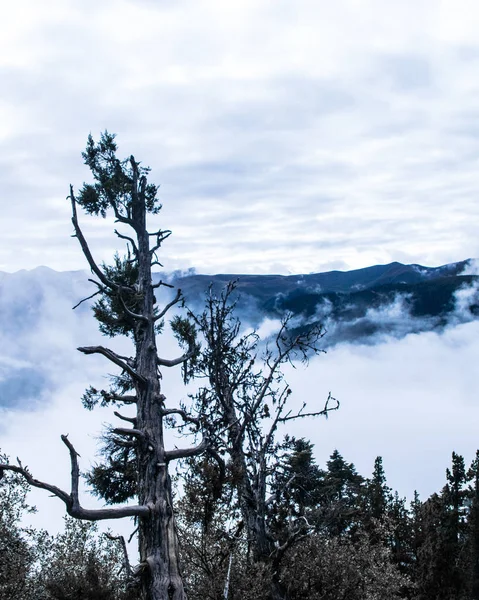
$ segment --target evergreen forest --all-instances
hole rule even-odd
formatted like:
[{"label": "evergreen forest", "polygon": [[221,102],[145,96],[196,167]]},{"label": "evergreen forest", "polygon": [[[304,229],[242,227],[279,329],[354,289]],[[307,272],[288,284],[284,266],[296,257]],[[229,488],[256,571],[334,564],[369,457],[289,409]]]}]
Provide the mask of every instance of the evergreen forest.
[{"label": "evergreen forest", "polygon": [[[479,452],[469,466],[461,455],[453,453],[451,465],[446,469],[444,487],[424,501],[416,494],[410,503],[389,488],[381,457],[376,458],[370,476],[364,477],[335,449],[323,469],[314,460],[312,443],[304,439],[289,439],[275,475],[272,491],[278,499],[266,517],[279,541],[292,520],[301,517],[308,525],[285,550],[277,567],[288,598],[310,600],[383,600],[399,598],[414,600],[468,600],[479,598]],[[121,538],[99,533],[96,524],[66,517],[64,530],[55,536],[22,525],[22,516],[33,510],[25,500],[29,485],[16,474],[5,474],[0,486],[0,597],[4,600],[128,600],[138,597],[128,580],[129,563],[125,559]],[[178,525],[183,573],[189,597],[198,600],[259,600],[270,596],[272,565],[252,561],[247,541],[235,525],[230,474],[219,494],[217,466],[210,458],[193,458],[178,504]]]}]

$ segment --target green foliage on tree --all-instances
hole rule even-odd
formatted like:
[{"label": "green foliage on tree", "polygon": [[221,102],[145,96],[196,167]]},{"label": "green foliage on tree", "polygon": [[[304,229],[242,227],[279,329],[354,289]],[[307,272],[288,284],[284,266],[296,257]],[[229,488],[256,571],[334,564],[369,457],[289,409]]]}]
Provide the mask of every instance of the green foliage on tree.
[{"label": "green foliage on tree", "polygon": [[[35,552],[32,546],[33,531],[22,525],[22,517],[27,513],[34,512],[34,508],[29,505],[26,498],[29,487],[23,478],[18,475],[0,471],[0,599],[5,600],[28,600],[32,597],[33,585],[29,575],[35,561]],[[8,463],[8,458],[0,453],[0,462]]]},{"label": "green foliage on tree", "polygon": [[124,557],[122,548],[118,543],[98,534],[97,524],[78,520],[66,517],[64,531],[53,537],[48,536],[39,543],[40,563],[36,577],[39,589],[43,590],[44,600],[132,600],[136,597],[127,587],[127,574],[123,566]]},{"label": "green foliage on tree", "polygon": [[361,518],[361,505],[365,480],[355,469],[354,464],[346,462],[338,450],[334,450],[327,462],[327,467],[322,484],[320,498],[320,510],[318,514],[318,527],[333,536],[354,532],[358,528]]}]

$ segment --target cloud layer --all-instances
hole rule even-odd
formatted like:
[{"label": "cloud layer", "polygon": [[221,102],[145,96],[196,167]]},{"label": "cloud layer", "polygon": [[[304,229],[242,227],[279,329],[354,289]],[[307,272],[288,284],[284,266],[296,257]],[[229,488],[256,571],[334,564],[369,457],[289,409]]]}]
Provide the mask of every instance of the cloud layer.
[{"label": "cloud layer", "polygon": [[[390,336],[380,327],[367,343],[340,343],[310,361],[309,367],[287,368],[286,377],[293,391],[293,402],[300,406],[304,400],[311,409],[323,406],[329,392],[340,401],[342,407],[327,420],[302,421],[288,427],[287,433],[311,439],[318,463],[323,466],[335,447],[366,476],[371,473],[375,456],[383,456],[389,485],[410,498],[416,488],[424,498],[442,487],[452,451],[463,454],[467,462],[471,461],[477,448],[478,388],[475,365],[479,349],[479,321],[469,320],[466,305],[458,305],[449,325],[441,331],[419,331],[411,334],[411,318],[405,305],[399,300],[394,304],[368,316],[373,323],[389,325]],[[19,456],[37,477],[68,489],[70,468],[67,454],[59,435],[68,433],[81,457],[81,467],[85,472],[94,461],[102,424],[114,420],[110,410],[102,409],[88,412],[82,408],[80,398],[87,385],[105,386],[105,375],[113,369],[102,357],[85,357],[74,349],[79,345],[95,344],[101,340],[87,306],[78,312],[70,309],[86,292],[86,273],[54,273],[46,268],[4,276],[0,291],[0,308],[3,324],[0,342],[9,351],[0,355],[0,448],[12,457]],[[53,529],[61,527],[63,511],[62,503],[37,490],[31,497],[41,511],[30,519],[33,524]],[[172,406],[188,398],[179,370],[173,369],[164,372],[163,390]],[[172,335],[167,333],[159,338],[160,353],[167,358],[177,356],[178,349]],[[127,340],[113,339],[107,344],[122,354],[131,352]],[[266,337],[274,333],[278,323],[267,318],[258,330]],[[84,493],[84,505],[93,507],[97,501]],[[131,527],[128,522],[119,527],[126,534]],[[170,443],[182,445],[184,441],[171,438]],[[469,295],[477,291],[472,287],[463,292]]]},{"label": "cloud layer", "polygon": [[[358,3],[299,0],[293,4],[275,1],[135,2],[128,0],[97,3],[50,0],[41,6],[31,0],[23,0],[6,7],[0,27],[0,68],[3,92],[0,107],[0,190],[2,205],[0,268],[8,271],[44,264],[61,270],[84,267],[71,233],[68,203],[64,201],[70,181],[78,187],[87,176],[79,156],[89,131],[96,135],[105,128],[119,133],[120,152],[134,155],[152,165],[154,180],[162,184],[162,224],[174,230],[165,260],[168,269],[195,267],[201,272],[307,272],[338,268],[354,268],[395,260],[437,265],[479,254],[475,229],[479,211],[475,197],[479,185],[477,119],[479,45],[476,34],[479,24],[479,8],[469,0],[384,3],[374,0]],[[110,222],[88,222],[85,226],[99,260],[109,258],[117,240],[109,236]]]}]

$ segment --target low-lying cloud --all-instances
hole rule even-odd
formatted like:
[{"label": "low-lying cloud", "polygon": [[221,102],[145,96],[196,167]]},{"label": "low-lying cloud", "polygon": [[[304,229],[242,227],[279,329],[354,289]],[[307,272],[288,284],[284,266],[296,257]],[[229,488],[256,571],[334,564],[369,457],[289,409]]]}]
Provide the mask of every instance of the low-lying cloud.
[{"label": "low-lying cloud", "polygon": [[[466,306],[477,291],[474,285],[458,292],[454,319],[445,327],[424,331],[421,323],[410,315],[407,296],[398,296],[388,306],[370,310],[353,325],[359,327],[371,323],[377,328],[366,343],[339,341],[318,357],[312,357],[308,366],[286,367],[286,377],[293,391],[292,402],[300,406],[305,400],[311,409],[323,406],[329,392],[341,402],[340,410],[331,414],[329,420],[319,419],[288,425],[287,433],[311,439],[318,462],[322,466],[336,447],[365,477],[371,473],[375,456],[383,455],[389,486],[410,497],[416,488],[423,498],[442,487],[452,451],[464,454],[467,463],[473,458],[477,445],[479,406],[476,401],[479,389],[475,366],[479,352],[479,323]],[[104,409],[88,412],[81,407],[80,396],[89,384],[104,386],[111,365],[100,357],[86,357],[75,351],[77,345],[95,343],[100,340],[95,321],[86,306],[80,312],[70,310],[85,290],[82,283],[72,293],[70,286],[49,281],[42,287],[42,299],[28,328],[21,329],[15,344],[13,334],[0,332],[1,341],[13,350],[8,357],[0,356],[0,391],[10,377],[14,383],[22,376],[30,399],[12,401],[13,395],[1,396],[0,448],[12,457],[19,456],[35,476],[69,489],[68,455],[59,436],[67,432],[81,455],[81,468],[86,471],[94,459],[102,423],[113,420],[110,410]],[[61,527],[62,503],[38,491],[31,495],[41,512],[31,519],[38,526]],[[165,394],[173,405],[188,398],[178,369],[165,370],[163,382]],[[173,335],[165,334],[158,340],[162,355],[171,359],[179,353]],[[266,319],[258,330],[266,337],[275,333],[279,321]],[[128,353],[128,342],[116,339],[106,342],[102,342]],[[12,298],[19,298],[27,277],[24,273]],[[93,506],[97,501],[85,494],[83,504]],[[0,310],[6,310],[6,294],[0,295]],[[78,281],[86,279],[86,274],[76,274]],[[335,336],[334,323],[327,324]],[[55,274],[52,279],[61,278],[67,274]],[[180,445],[185,442],[174,438],[173,443]],[[126,531],[131,525],[127,523],[120,526]]]}]

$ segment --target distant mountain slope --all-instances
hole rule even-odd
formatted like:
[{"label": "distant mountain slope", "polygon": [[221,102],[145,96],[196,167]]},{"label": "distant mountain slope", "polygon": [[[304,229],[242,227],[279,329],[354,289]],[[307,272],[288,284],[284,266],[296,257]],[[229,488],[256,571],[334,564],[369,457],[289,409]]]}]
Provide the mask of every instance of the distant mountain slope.
[{"label": "distant mountain slope", "polygon": [[[318,305],[325,301],[329,302],[333,308],[331,312],[331,318],[355,319],[363,316],[372,309],[378,309],[385,305],[393,303],[399,294],[404,297],[412,317],[439,316],[447,314],[455,309],[455,295],[458,290],[475,282],[475,276],[451,276],[436,278],[432,280],[407,283],[402,282],[372,285],[358,291],[354,290],[347,292],[321,292],[313,293],[308,291],[296,290],[284,296],[272,299],[264,304],[264,308],[267,313],[282,314],[286,311],[309,318],[317,312]],[[477,305],[472,305],[470,309],[477,312]]]},{"label": "distant mountain slope", "polygon": [[239,296],[239,308],[253,325],[258,325],[264,317],[281,318],[287,311],[295,316],[298,330],[320,322],[329,329],[324,343],[329,346],[344,341],[374,343],[376,334],[402,336],[408,333],[436,329],[453,322],[475,319],[479,314],[479,301],[476,288],[478,279],[475,275],[462,275],[470,261],[466,260],[434,268],[418,265],[404,265],[398,262],[345,272],[337,271],[316,274],[284,276],[276,275],[194,275],[173,278],[173,283],[182,289],[189,303],[198,306],[207,287],[211,285],[217,294],[229,280],[236,279]]},{"label": "distant mountain slope", "polygon": [[[287,312],[294,314],[293,328],[302,330],[320,322],[328,332],[322,340],[324,348],[342,343],[376,344],[386,337],[403,337],[408,334],[437,330],[479,318],[479,277],[466,274],[469,260],[435,268],[395,263],[351,271],[286,276],[272,275],[195,275],[183,276],[167,275],[169,282],[182,288],[189,307],[201,311],[204,301],[204,294],[211,283],[218,293],[229,280],[238,280],[238,314],[245,326],[259,327],[265,319],[278,320]],[[79,370],[98,369],[94,361],[82,361],[75,349],[79,344],[104,343],[89,309],[90,301],[84,302],[73,312],[72,307],[96,290],[88,280],[91,275],[85,271],[59,273],[43,266],[29,271],[0,274],[0,407],[33,406],[49,395],[63,379],[66,372],[71,380]],[[166,303],[174,292],[161,287],[160,305]],[[125,344],[125,352],[129,352],[127,340],[115,340],[115,345]]]},{"label": "distant mountain slope", "polygon": [[259,299],[267,299],[277,294],[287,294],[302,289],[314,289],[323,293],[330,292],[350,292],[355,289],[365,289],[387,284],[406,283],[412,284],[440,278],[447,276],[456,276],[462,272],[469,261],[466,260],[438,267],[424,267],[416,264],[406,265],[396,262],[385,265],[378,265],[350,271],[334,271],[322,273],[284,276],[280,275],[229,275],[225,274],[211,275],[202,275],[198,274],[178,277],[173,278],[175,285],[182,288],[186,296],[190,295],[195,296],[202,292],[212,283],[216,290],[232,280],[238,280],[238,290]]}]

